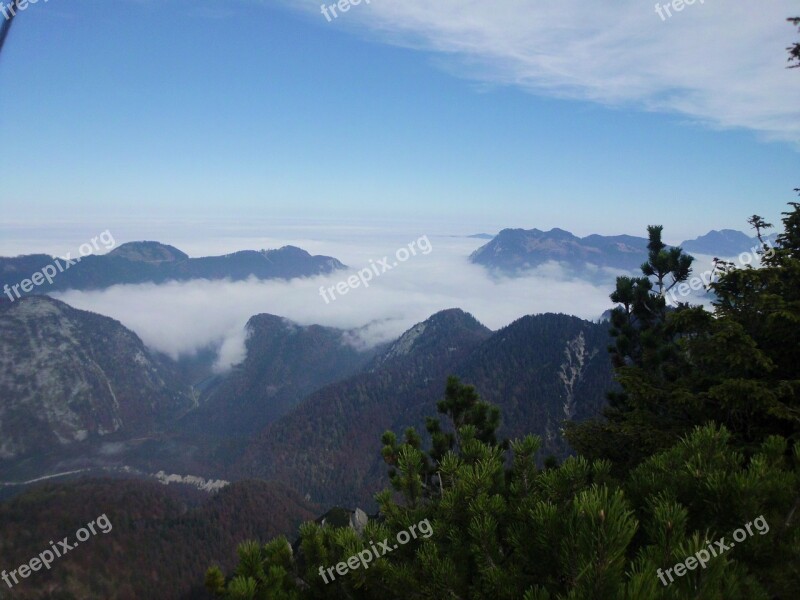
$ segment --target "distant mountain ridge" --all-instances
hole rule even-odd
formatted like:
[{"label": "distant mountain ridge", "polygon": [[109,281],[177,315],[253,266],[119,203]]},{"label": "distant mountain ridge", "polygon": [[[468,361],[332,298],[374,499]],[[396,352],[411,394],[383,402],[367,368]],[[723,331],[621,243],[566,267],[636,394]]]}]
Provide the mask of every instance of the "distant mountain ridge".
[{"label": "distant mountain ridge", "polygon": [[[489,242],[474,252],[470,257],[471,262],[485,267],[495,273],[510,276],[518,276],[547,263],[554,262],[566,268],[569,275],[576,275],[598,282],[607,282],[620,272],[630,272],[638,274],[640,267],[648,258],[648,240],[644,237],[625,235],[612,236],[592,235],[581,238],[563,229],[555,228],[549,231],[516,229],[505,229]],[[680,245],[686,252],[724,257],[735,256],[759,246],[759,239],[734,230],[724,230],[710,232],[693,240],[684,241]],[[764,238],[774,244],[775,234]]]},{"label": "distant mountain ridge", "polygon": [[18,284],[53,264],[54,258],[44,254],[13,257],[0,257],[0,288],[18,286],[11,293],[14,300],[16,294],[24,295],[45,294],[73,289],[80,290],[102,289],[119,284],[164,283],[170,281],[187,281],[196,279],[241,281],[253,277],[261,280],[306,277],[329,273],[346,268],[339,260],[326,256],[313,256],[304,250],[293,246],[286,246],[276,250],[242,251],[222,256],[192,258],[175,247],[151,241],[125,243],[104,255],[89,255],[55,275],[51,284],[46,281],[26,294]]},{"label": "distant mountain ridge", "polygon": [[[741,231],[728,229],[718,230],[713,230],[706,234],[692,240],[685,241],[680,245],[686,252],[723,257],[733,257],[745,252],[749,252],[756,248],[761,248],[761,243],[756,236],[751,237]],[[774,244],[777,234],[771,234],[763,238],[770,244]]]},{"label": "distant mountain ridge", "polygon": [[646,258],[648,242],[646,238],[625,235],[613,236],[590,235],[584,238],[580,238],[565,230],[556,228],[546,232],[540,230],[506,229],[502,231],[491,241],[474,252],[470,257],[471,262],[504,274],[517,275],[552,261],[561,263],[573,269],[584,270],[587,264],[602,268],[630,271],[638,268]]}]

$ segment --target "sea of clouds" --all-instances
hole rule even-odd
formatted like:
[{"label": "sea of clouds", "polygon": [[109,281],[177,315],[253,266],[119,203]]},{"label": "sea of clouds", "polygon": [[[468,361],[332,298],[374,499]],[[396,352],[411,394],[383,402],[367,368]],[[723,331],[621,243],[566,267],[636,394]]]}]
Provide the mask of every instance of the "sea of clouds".
[{"label": "sea of clouds", "polygon": [[[136,332],[149,347],[177,359],[213,346],[218,352],[217,369],[222,371],[245,358],[246,323],[253,315],[267,313],[282,316],[302,325],[317,324],[356,331],[352,342],[366,347],[393,340],[415,324],[444,309],[461,308],[492,329],[498,329],[527,314],[558,312],[596,320],[611,306],[608,296],[613,286],[613,274],[609,274],[609,285],[599,285],[569,277],[557,263],[545,264],[521,278],[498,277],[469,262],[469,255],[487,241],[415,229],[404,232],[369,228],[333,228],[294,232],[293,238],[228,234],[216,237],[207,234],[179,240],[161,238],[194,256],[228,253],[235,250],[273,248],[292,243],[314,254],[332,255],[348,265],[348,270],[321,276],[283,281],[199,281],[117,286],[99,291],[71,291],[55,296],[74,307],[110,316]],[[427,255],[419,254],[373,280],[368,288],[360,287],[326,305],[318,288],[333,286],[365,267],[417,239],[427,235],[434,249]]]}]

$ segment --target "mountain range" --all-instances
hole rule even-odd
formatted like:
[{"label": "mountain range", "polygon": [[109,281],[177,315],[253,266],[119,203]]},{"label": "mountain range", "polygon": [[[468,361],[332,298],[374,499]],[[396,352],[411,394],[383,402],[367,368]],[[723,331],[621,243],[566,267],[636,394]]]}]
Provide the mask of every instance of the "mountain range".
[{"label": "mountain range", "polygon": [[597,235],[580,238],[567,231],[557,228],[546,232],[540,230],[506,229],[502,231],[491,241],[474,252],[470,258],[471,262],[505,274],[517,274],[554,260],[575,269],[585,270],[587,264],[600,268],[629,271],[635,269],[645,261],[647,243],[647,239],[626,235],[609,237]]},{"label": "mountain range", "polygon": [[[643,237],[626,235],[612,236],[592,235],[581,238],[567,231],[557,228],[549,231],[516,229],[505,229],[489,242],[474,252],[470,257],[471,262],[485,267],[495,273],[510,276],[518,276],[547,263],[554,262],[567,269],[568,273],[594,281],[607,282],[623,272],[638,272],[639,268],[647,259],[648,240]],[[759,239],[734,230],[712,231],[694,240],[685,241],[680,245],[686,252],[724,257],[731,257],[759,246]],[[775,235],[766,238],[774,242]]]},{"label": "mountain range", "polygon": [[[693,240],[684,241],[681,245],[686,252],[727,258],[736,256],[744,252],[750,252],[755,248],[761,248],[761,243],[757,237],[751,237],[740,231],[728,229],[714,230]],[[777,234],[764,236],[765,241],[770,244],[774,244]]]},{"label": "mountain range", "polygon": [[[103,255],[89,255],[68,266],[66,261],[42,254],[13,257],[0,257],[0,286],[9,299],[32,294],[45,294],[73,289],[80,290],[101,289],[120,284],[163,283],[170,281],[185,281],[198,279],[242,281],[252,277],[260,280],[305,277],[329,273],[346,268],[339,260],[326,256],[313,256],[304,250],[293,246],[286,246],[276,250],[242,251],[220,256],[193,258],[174,247],[156,242],[128,242]],[[54,274],[35,287],[29,285],[22,287],[21,283],[44,271],[49,266]]]},{"label": "mountain range", "polygon": [[[546,436],[546,451],[563,456],[567,451],[558,432],[563,419],[580,419],[599,412],[612,377],[606,354],[606,327],[559,314],[526,317],[495,333],[461,310],[442,311],[412,328],[391,345],[365,350],[352,346],[352,332],[319,326],[301,326],[274,315],[258,315],[249,320],[246,359],[225,376],[181,370],[175,361],[146,349],[139,338],[115,320],[75,309],[47,297],[30,297],[14,303],[0,302],[1,359],[5,367],[0,382],[0,430],[5,434],[0,476],[23,480],[63,471],[130,467],[145,473],[165,471],[236,480],[255,477],[281,480],[316,499],[340,503],[347,500],[347,476],[317,477],[317,471],[334,470],[357,446],[370,460],[384,430],[422,424],[434,412],[448,374],[457,374],[509,414],[508,434],[530,429]],[[358,499],[368,501],[383,475],[381,466],[371,462],[356,488]],[[302,457],[317,452],[324,464],[310,462]]]}]

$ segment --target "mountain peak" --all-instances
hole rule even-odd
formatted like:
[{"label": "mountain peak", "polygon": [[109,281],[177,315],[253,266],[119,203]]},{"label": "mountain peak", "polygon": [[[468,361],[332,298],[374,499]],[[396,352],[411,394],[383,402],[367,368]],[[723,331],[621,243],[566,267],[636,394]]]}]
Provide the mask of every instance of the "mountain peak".
[{"label": "mountain peak", "polygon": [[[713,230],[692,240],[685,241],[680,245],[685,251],[694,253],[727,257],[736,256],[744,252],[749,252],[761,246],[757,237],[751,237],[741,231],[729,229],[721,230]],[[773,242],[774,234],[765,238]]]},{"label": "mountain peak", "polygon": [[275,328],[282,330],[294,328],[299,326],[287,318],[268,313],[261,313],[250,317],[246,325],[246,330],[251,332],[258,329]]},{"label": "mountain peak", "polygon": [[109,253],[110,256],[121,258],[136,262],[155,263],[172,262],[190,259],[188,255],[172,246],[153,241],[140,241],[138,242],[131,242],[123,244]]},{"label": "mountain peak", "polygon": [[303,249],[292,245],[286,245],[273,252],[278,252],[287,255],[302,257],[311,257],[310,253]]},{"label": "mountain peak", "polygon": [[464,340],[482,340],[491,335],[491,331],[482,324],[470,314],[458,308],[443,310],[433,315],[426,320],[413,326],[388,348],[378,360],[378,364],[384,364],[388,361],[408,355],[421,355],[433,352],[448,351],[463,345]]},{"label": "mountain peak", "polygon": [[73,310],[69,306],[62,302],[46,296],[33,296],[20,299],[14,303],[0,303],[0,309],[5,308],[14,318],[22,320],[30,319],[32,320],[50,317],[60,317],[68,310]]},{"label": "mountain peak", "polygon": [[442,310],[434,314],[423,323],[427,326],[434,326],[465,327],[469,329],[477,329],[489,331],[471,314],[459,308],[451,308]]}]

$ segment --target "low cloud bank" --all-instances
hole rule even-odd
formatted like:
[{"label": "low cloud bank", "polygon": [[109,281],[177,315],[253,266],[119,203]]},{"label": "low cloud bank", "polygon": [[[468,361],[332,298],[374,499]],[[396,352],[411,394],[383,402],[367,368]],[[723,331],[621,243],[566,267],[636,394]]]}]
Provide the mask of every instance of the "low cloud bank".
[{"label": "low cloud bank", "polygon": [[418,255],[372,281],[369,288],[350,289],[346,295],[327,305],[318,290],[336,285],[370,264],[368,260],[394,254],[395,246],[377,243],[364,253],[346,252],[350,269],[325,276],[287,281],[199,281],[114,287],[100,291],[70,291],[56,296],[72,306],[115,318],[137,333],[149,347],[175,358],[193,354],[210,346],[218,347],[217,369],[222,371],[244,359],[245,326],[249,318],[257,314],[268,313],[283,316],[303,325],[315,324],[354,330],[353,344],[368,347],[394,339],[415,324],[444,309],[460,308],[471,313],[489,328],[498,329],[527,314],[559,312],[596,320],[609,306],[613,282],[606,287],[570,278],[559,265],[552,263],[542,266],[525,277],[514,279],[492,277],[483,268],[469,263],[468,256],[481,242],[432,236],[433,251],[426,255]]}]

